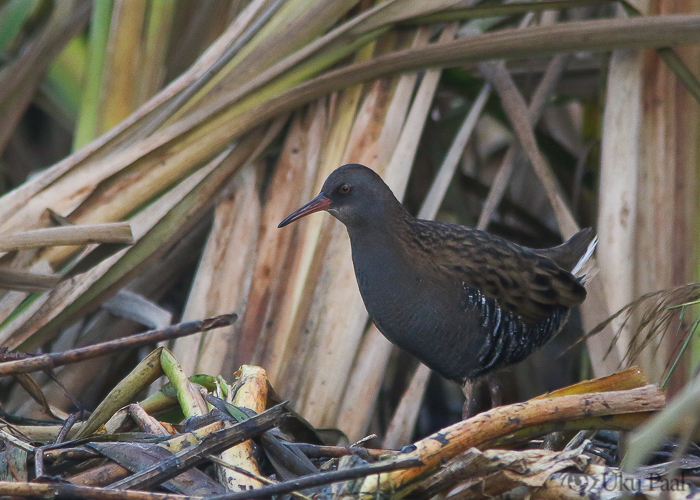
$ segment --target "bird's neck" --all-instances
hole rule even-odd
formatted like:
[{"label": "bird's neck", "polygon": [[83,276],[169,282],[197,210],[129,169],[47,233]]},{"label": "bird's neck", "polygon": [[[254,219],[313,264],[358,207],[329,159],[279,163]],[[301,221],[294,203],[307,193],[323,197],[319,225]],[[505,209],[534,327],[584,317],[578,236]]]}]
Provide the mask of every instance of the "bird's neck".
[{"label": "bird's neck", "polygon": [[417,263],[407,244],[412,239],[414,218],[404,210],[402,214],[398,212],[390,218],[381,219],[364,227],[348,227],[352,250],[352,257],[358,286],[368,312],[382,332],[388,332],[389,325],[402,331],[409,326],[405,321],[414,313],[398,319],[394,313],[399,304],[413,312],[419,307],[417,303],[423,302],[424,290],[420,289],[420,275],[413,272]]},{"label": "bird's neck", "polygon": [[352,255],[357,281],[366,304],[370,294],[375,293],[381,294],[390,292],[384,288],[392,283],[400,283],[402,279],[402,270],[412,265],[410,256],[407,252],[406,240],[410,240],[411,223],[414,218],[400,205],[401,210],[395,212],[388,218],[386,211],[381,212],[385,217],[379,218],[360,227],[348,227],[352,251]]},{"label": "bird's neck", "polygon": [[401,242],[410,231],[415,220],[397,200],[396,203],[390,204],[372,217],[360,221],[356,224],[345,224],[354,249],[362,247],[365,251],[380,250],[401,250]]}]

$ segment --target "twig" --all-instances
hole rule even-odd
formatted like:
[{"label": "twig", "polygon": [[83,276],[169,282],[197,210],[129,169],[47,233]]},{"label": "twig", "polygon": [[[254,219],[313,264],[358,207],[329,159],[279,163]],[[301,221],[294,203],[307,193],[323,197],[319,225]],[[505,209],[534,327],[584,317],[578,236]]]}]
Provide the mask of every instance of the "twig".
[{"label": "twig", "polygon": [[58,434],[54,444],[59,444],[63,442],[68,433],[76,422],[78,418],[78,413],[71,413],[65,421]]},{"label": "twig", "polygon": [[115,500],[203,500],[201,496],[186,496],[175,494],[152,493],[137,491],[115,491],[99,487],[79,486],[68,483],[53,483],[49,484],[0,481],[0,497],[6,498],[11,497],[52,498],[58,497],[70,499]]},{"label": "twig", "polygon": [[10,434],[4,430],[0,428],[0,439],[7,442],[12,445],[28,453],[36,453],[36,448],[32,446],[28,443]]},{"label": "twig", "polygon": [[[219,465],[251,478],[261,483],[261,484],[270,485],[279,484],[279,483],[258,474],[248,471],[244,468],[233,465],[212,455],[207,458],[213,462]],[[311,500],[309,497],[298,492],[291,492],[291,495],[302,500]]]},{"label": "twig", "polygon": [[124,338],[58,353],[45,354],[31,358],[0,363],[0,376],[14,375],[49,369],[121,351],[129,348],[138,347],[169,339],[177,338],[226,326],[233,324],[238,317],[234,314],[227,314],[203,320],[173,325],[163,329],[150,331]]},{"label": "twig", "polygon": [[[293,445],[300,451],[310,458],[338,458],[344,456],[355,454],[355,446],[326,446],[303,443],[297,443]],[[377,460],[384,456],[398,454],[395,450],[364,448],[358,448],[368,453],[371,458]]]},{"label": "twig", "polygon": [[395,461],[387,463],[379,463],[350,469],[310,475],[249,491],[230,493],[219,495],[211,496],[209,500],[229,500],[262,499],[312,487],[365,477],[386,472],[417,467],[424,464],[419,460],[414,458],[412,459]]}]

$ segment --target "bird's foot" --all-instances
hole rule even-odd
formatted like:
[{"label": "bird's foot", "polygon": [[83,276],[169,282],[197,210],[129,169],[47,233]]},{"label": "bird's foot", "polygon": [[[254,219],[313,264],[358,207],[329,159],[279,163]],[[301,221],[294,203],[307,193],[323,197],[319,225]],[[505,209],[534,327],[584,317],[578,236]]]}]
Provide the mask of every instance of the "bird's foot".
[{"label": "bird's foot", "polygon": [[490,375],[482,379],[475,381],[466,381],[462,388],[466,399],[462,411],[462,420],[470,418],[478,413],[478,399],[475,394],[476,390],[482,383],[486,383],[488,387],[491,403],[490,407],[494,408],[502,404],[502,388],[500,382],[497,377]]}]

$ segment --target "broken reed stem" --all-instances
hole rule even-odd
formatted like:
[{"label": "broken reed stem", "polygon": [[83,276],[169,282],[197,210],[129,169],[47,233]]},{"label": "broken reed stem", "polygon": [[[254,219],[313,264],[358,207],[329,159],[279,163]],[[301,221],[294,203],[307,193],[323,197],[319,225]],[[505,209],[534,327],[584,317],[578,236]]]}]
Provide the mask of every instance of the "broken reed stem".
[{"label": "broken reed stem", "polygon": [[60,283],[62,276],[58,274],[41,274],[5,268],[0,268],[0,288],[4,289],[27,292],[35,292],[39,293],[56,287]]},{"label": "broken reed stem", "polygon": [[129,348],[138,347],[162,341],[185,336],[233,324],[238,317],[234,314],[226,314],[203,320],[173,325],[163,329],[150,331],[124,338],[58,353],[51,353],[24,359],[0,363],[0,377],[49,369],[56,367],[118,352]]},{"label": "broken reed stem", "polygon": [[[261,476],[253,442],[249,440],[222,452],[219,459],[227,465],[248,471],[250,475],[244,475],[232,469],[218,468],[217,475],[220,482],[230,491],[245,491],[259,487],[266,482],[255,479]],[[248,365],[242,365],[237,373],[239,378],[234,390],[234,395],[232,404],[238,408],[245,408],[257,413],[262,413],[267,405],[268,388],[266,371],[260,367]]]},{"label": "broken reed stem", "polygon": [[197,466],[207,461],[210,454],[216,454],[258,435],[276,426],[288,413],[285,407],[286,403],[281,403],[251,418],[207,435],[202,441],[177,453],[153,466],[138,472],[127,478],[110,485],[108,489],[120,490],[145,488],[162,483],[193,467]]},{"label": "broken reed stem", "polygon": [[365,480],[361,493],[365,498],[374,497],[377,493],[390,491],[398,497],[408,494],[414,484],[445,461],[472,447],[477,447],[483,443],[511,433],[525,427],[547,423],[565,422],[573,419],[650,411],[661,409],[665,403],[665,396],[656,385],[648,385],[643,387],[629,390],[600,393],[592,393],[537,400],[496,408],[450,426],[416,443],[409,448],[413,450],[400,456],[407,458],[417,458],[424,462],[425,467],[381,475],[379,479],[375,476],[370,476]]},{"label": "broken reed stem", "polygon": [[133,244],[133,236],[129,222],[117,222],[113,223],[68,226],[38,229],[9,234],[3,234],[0,240],[0,252],[5,252],[50,246],[84,245],[98,243],[110,243]]}]

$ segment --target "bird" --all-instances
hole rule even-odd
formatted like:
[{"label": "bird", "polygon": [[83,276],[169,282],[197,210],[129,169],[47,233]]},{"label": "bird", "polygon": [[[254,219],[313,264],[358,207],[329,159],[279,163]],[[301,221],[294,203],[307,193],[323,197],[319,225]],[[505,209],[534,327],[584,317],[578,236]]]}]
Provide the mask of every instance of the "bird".
[{"label": "bird", "polygon": [[543,249],[527,248],[490,233],[458,224],[418,219],[409,213],[375,171],[361,164],[346,164],[333,171],[324,183],[319,195],[284,219],[279,228],[318,211],[326,211],[345,225],[348,233],[356,279],[366,309],[379,331],[390,341],[445,378],[462,384],[469,405],[468,388],[503,368],[523,360],[554,337],[564,326],[572,308],[581,304],[586,297],[585,284],[591,275],[590,262],[598,238],[591,228],[583,229],[559,246]]}]

